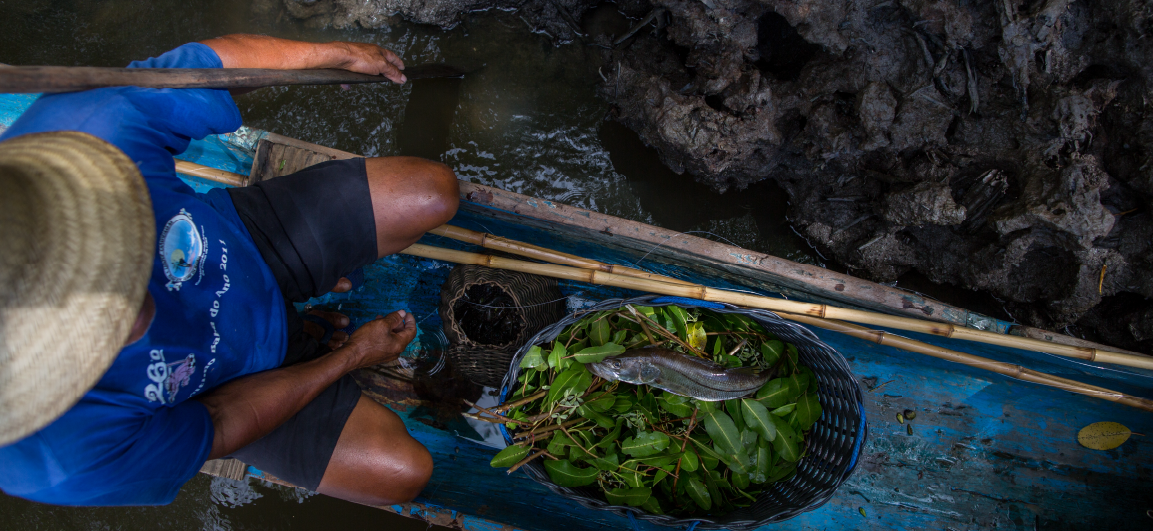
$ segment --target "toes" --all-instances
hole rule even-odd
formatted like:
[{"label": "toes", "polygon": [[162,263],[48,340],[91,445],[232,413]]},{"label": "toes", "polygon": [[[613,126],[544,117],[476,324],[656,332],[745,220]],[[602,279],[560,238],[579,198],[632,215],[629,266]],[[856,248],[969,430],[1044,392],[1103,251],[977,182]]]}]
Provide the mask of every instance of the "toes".
[{"label": "toes", "polygon": [[335,293],[344,293],[349,292],[352,288],[352,284],[351,280],[346,277],[341,277],[331,291]]},{"label": "toes", "polygon": [[348,339],[348,334],[342,331],[335,331],[327,345],[331,350],[335,350],[341,347]]},{"label": "toes", "polygon": [[[349,318],[343,314],[336,312],[326,312],[317,310],[313,310],[309,312],[312,315],[318,316],[332,324],[337,329],[343,328],[349,325]],[[320,329],[319,325],[313,325]]]}]

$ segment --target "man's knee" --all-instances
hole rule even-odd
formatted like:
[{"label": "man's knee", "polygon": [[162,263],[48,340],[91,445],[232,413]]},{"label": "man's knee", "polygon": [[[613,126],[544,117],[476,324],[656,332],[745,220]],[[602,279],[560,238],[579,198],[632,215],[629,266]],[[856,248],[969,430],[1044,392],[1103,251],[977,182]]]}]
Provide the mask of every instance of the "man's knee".
[{"label": "man's knee", "polygon": [[421,492],[430,480],[434,468],[432,456],[423,445],[413,440],[412,445],[413,447],[405,460],[406,466],[398,473],[389,478],[385,478],[388,484],[396,489],[396,496],[404,502],[410,501]]},{"label": "man's knee", "polygon": [[438,226],[449,221],[456,213],[459,203],[459,186],[457,178],[451,168],[439,162],[425,161],[426,165],[422,171],[422,181],[427,187],[424,192],[432,196],[430,215],[436,222],[433,226]]}]

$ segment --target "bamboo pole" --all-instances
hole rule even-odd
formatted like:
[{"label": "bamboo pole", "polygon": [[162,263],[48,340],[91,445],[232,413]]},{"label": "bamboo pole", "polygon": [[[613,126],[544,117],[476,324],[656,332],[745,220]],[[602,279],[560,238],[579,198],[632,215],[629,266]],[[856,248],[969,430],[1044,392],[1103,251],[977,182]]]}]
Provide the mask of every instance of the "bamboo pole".
[{"label": "bamboo pole", "polygon": [[[1088,396],[1116,402],[1148,411],[1153,411],[1153,400],[1137,397],[1119,392],[1043,373],[1020,366],[959,352],[884,332],[821,317],[810,312],[798,313],[776,310],[782,317],[899,349],[918,353],[977,368],[988,370],[1012,378]],[[667,295],[692,297],[707,300],[687,292],[693,287],[650,280],[625,277],[597,270],[574,270],[570,267],[547,264],[536,264],[498,257],[416,244],[400,252],[410,255],[459,263],[485,266],[596,284],[634,289]],[[803,308],[811,305],[790,301],[781,301]]]},{"label": "bamboo pole", "polygon": [[525,243],[507,239],[487,233],[462,228],[446,224],[429,231],[429,233],[499,251],[544,261],[555,264],[602,271],[637,278],[647,279],[679,284],[696,285],[690,282],[647,272],[621,265],[609,264]]},{"label": "bamboo pole", "polygon": [[1119,392],[1051,375],[1013,364],[992,360],[974,355],[950,350],[930,344],[845,322],[783,312],[778,312],[780,316],[791,320],[840,333],[886,346],[927,355],[952,362],[990,371],[1015,379],[1052,387],[1070,392],[1112,401],[1148,411],[1153,411],[1153,400],[1137,397]]},{"label": "bamboo pole", "polygon": [[[1090,361],[1153,369],[1153,358],[1139,353],[1121,352],[1071,344],[1060,343],[1039,338],[1015,336],[980,330],[950,324],[889,315],[874,312],[823,305],[809,305],[820,310],[817,316],[861,323],[1009,347],[1043,352]],[[800,310],[766,305],[754,301],[768,299],[779,305],[783,300],[710,288],[689,282],[618,265],[612,265],[548,249],[446,224],[434,229],[430,233],[496,250],[557,264],[618,274],[636,278],[690,286],[700,291],[693,298],[798,313],[807,313]]]},{"label": "bamboo pole", "polygon": [[176,172],[203,178],[226,185],[237,187],[247,186],[250,177],[182,160],[175,159]]},{"label": "bamboo pole", "polygon": [[1153,369],[1153,357],[1125,354],[1050,343],[1036,339],[1008,336],[958,327],[945,323],[935,323],[859,310],[832,307],[827,305],[784,300],[757,295],[729,291],[692,284],[674,284],[650,278],[628,277],[595,269],[583,269],[551,264],[538,264],[494,256],[415,244],[401,253],[458,263],[480,265],[564,279],[662,294],[771,310],[828,319],[844,320],[911,331],[1049,353],[1091,361],[1148,369]]}]

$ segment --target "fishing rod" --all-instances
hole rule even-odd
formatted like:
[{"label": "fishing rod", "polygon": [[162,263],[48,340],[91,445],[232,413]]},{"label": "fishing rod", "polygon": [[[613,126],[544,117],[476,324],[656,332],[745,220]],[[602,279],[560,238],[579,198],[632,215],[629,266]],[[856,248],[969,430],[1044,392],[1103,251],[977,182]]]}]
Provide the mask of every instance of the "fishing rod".
[{"label": "fishing rod", "polygon": [[[274,86],[391,83],[387,77],[334,69],[287,70],[243,68],[129,68],[42,66],[0,66],[0,93],[50,93],[71,92],[111,87],[132,86],[147,88],[189,88],[248,89]],[[448,64],[427,64],[408,67],[401,72],[410,80],[463,77],[468,71]]]}]

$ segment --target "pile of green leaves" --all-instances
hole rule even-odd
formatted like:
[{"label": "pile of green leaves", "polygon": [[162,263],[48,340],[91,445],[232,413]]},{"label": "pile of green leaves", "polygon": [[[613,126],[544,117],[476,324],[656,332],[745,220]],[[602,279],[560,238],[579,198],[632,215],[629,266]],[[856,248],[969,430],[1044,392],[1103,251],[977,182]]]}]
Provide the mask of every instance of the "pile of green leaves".
[{"label": "pile of green leaves", "polygon": [[[627,306],[619,310],[593,313],[570,326],[550,345],[534,345],[520,363],[519,387],[505,401],[516,405],[504,414],[515,443],[497,454],[490,464],[495,467],[514,467],[539,457],[551,481],[562,487],[597,486],[608,503],[640,507],[651,513],[688,517],[717,516],[751,504],[765,485],[790,478],[806,450],[806,434],[822,414],[813,371],[798,363],[797,350],[745,316],[671,306],[653,308]],[[753,367],[772,372],[772,378],[752,397],[715,403],[687,398],[644,385],[605,381],[591,374],[584,365],[649,344],[688,354],[706,357],[726,367]]]}]

